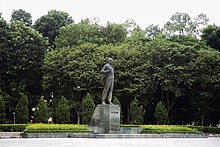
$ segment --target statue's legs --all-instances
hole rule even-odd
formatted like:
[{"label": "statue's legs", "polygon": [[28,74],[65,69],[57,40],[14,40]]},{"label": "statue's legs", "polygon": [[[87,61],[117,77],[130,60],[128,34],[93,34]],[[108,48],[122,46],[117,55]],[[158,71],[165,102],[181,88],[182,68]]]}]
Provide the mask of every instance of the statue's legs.
[{"label": "statue's legs", "polygon": [[108,102],[111,103],[112,99],[113,92],[114,80],[112,80],[108,91]]},{"label": "statue's legs", "polygon": [[102,102],[104,102],[108,97],[108,101],[111,102],[112,97],[113,87],[114,79],[108,78],[106,80],[102,94]]}]

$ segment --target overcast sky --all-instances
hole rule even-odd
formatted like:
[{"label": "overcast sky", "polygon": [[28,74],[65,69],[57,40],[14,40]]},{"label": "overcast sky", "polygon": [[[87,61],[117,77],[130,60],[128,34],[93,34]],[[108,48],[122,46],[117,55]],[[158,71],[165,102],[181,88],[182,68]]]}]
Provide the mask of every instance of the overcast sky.
[{"label": "overcast sky", "polygon": [[40,17],[47,14],[48,11],[53,9],[67,12],[74,19],[77,24],[81,19],[97,17],[100,20],[101,24],[105,24],[107,20],[114,23],[123,23],[128,19],[132,19],[139,25],[144,28],[151,24],[157,25],[158,24],[162,27],[170,18],[173,14],[177,12],[183,13],[187,13],[193,18],[202,13],[206,14],[209,19],[211,24],[214,23],[217,25],[220,25],[220,0],[0,0],[0,13],[2,13],[3,18],[9,21],[11,14],[13,10],[22,9],[32,14],[33,22]]}]

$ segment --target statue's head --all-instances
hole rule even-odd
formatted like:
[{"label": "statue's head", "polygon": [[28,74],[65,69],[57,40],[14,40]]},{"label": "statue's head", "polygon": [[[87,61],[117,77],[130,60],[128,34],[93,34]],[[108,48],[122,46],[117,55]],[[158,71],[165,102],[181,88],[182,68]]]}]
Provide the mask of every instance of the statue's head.
[{"label": "statue's head", "polygon": [[113,59],[112,58],[108,58],[107,62],[111,64],[112,64]]}]

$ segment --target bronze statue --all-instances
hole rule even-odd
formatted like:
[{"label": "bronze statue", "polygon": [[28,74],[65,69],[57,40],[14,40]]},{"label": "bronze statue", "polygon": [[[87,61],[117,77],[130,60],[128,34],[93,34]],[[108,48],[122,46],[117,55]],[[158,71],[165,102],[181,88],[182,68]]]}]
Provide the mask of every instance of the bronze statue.
[{"label": "bronze statue", "polygon": [[103,86],[104,84],[104,88],[102,94],[102,104],[106,105],[106,99],[108,102],[108,104],[112,104],[111,100],[112,100],[113,89],[114,81],[114,69],[112,65],[113,58],[112,60],[112,58],[108,58],[107,62],[108,63],[104,65],[101,71],[101,72],[103,75],[101,79],[101,82]]}]

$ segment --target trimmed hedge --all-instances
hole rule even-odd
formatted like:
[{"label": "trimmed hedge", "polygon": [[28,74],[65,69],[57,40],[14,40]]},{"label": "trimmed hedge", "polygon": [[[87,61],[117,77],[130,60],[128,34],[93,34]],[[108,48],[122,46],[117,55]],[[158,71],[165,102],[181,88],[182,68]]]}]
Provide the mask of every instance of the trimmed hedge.
[{"label": "trimmed hedge", "polygon": [[188,126],[186,127],[193,128],[197,129],[197,130],[202,132],[205,133],[209,133],[220,134],[220,128],[216,127],[201,126],[200,126]]},{"label": "trimmed hedge", "polygon": [[0,132],[23,132],[25,129],[27,125],[28,124],[0,124]]},{"label": "trimmed hedge", "polygon": [[132,125],[120,125],[123,127],[139,127],[143,128],[143,129],[142,133],[202,133],[200,132],[195,128],[190,128],[185,126],[169,125],[136,125],[130,124]]},{"label": "trimmed hedge", "polygon": [[168,125],[141,125],[143,126],[140,126],[144,128],[143,133],[200,133],[197,129],[193,128],[189,128],[184,126]]},{"label": "trimmed hedge", "polygon": [[58,132],[91,132],[91,131],[88,127],[87,125],[83,125],[69,124],[31,124],[33,125],[28,125],[24,131],[24,132],[31,133],[40,133],[45,132],[43,133]]}]

